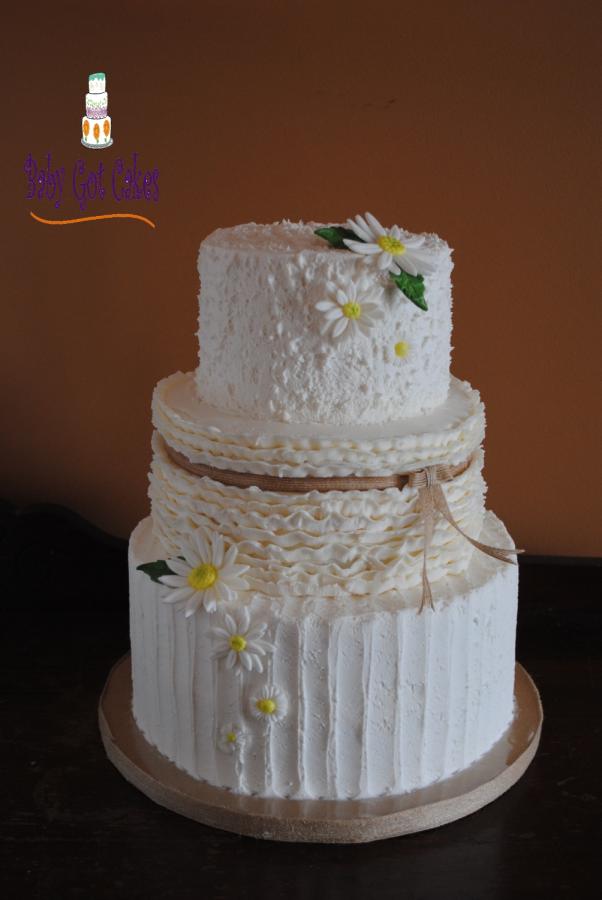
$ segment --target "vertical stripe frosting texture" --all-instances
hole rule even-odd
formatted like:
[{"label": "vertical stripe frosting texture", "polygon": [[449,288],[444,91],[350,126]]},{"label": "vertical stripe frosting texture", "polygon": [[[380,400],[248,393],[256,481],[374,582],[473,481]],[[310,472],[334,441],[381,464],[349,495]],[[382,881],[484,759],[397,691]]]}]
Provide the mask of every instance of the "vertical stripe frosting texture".
[{"label": "vertical stripe frosting texture", "polygon": [[[512,718],[517,584],[517,568],[474,552],[464,573],[452,576],[437,584],[437,611],[416,615],[419,591],[393,592],[357,601],[291,597],[279,600],[250,591],[241,601],[248,604],[253,619],[266,624],[272,646],[264,673],[237,673],[215,657],[211,628],[220,622],[221,611],[209,615],[204,609],[188,619],[177,609],[163,602],[164,589],[135,568],[142,562],[157,558],[158,546],[148,519],[133,532],[130,549],[132,651],[135,719],[148,740],[184,770],[215,785],[268,797],[331,798],[373,797],[415,789],[452,774],[480,757],[502,734]],[[266,682],[276,685],[286,701],[286,713],[280,721],[259,721],[252,713],[252,699]],[[245,738],[240,749],[226,754],[219,740],[220,728],[236,722]],[[488,512],[482,537],[494,543],[510,540],[501,524]]]}]

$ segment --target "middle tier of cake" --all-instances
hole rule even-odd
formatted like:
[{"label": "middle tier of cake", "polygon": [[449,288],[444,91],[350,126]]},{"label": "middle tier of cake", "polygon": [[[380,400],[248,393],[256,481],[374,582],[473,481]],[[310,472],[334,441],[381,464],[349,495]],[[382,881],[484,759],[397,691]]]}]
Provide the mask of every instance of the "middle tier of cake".
[{"label": "middle tier of cake", "polygon": [[[201,525],[237,547],[240,563],[250,567],[246,575],[250,590],[272,597],[364,597],[417,587],[422,579],[424,532],[416,488],[291,493],[230,486],[210,477],[190,473],[174,459],[173,450],[194,464],[208,465],[217,469],[287,477],[367,475],[386,475],[411,472],[439,464],[467,465],[463,471],[445,485],[445,495],[455,521],[468,535],[479,536],[483,526],[485,485],[482,475],[482,443],[485,425],[484,410],[477,391],[453,378],[448,401],[431,414],[381,426],[337,427],[260,422],[216,410],[198,399],[192,374],[176,374],[160,382],[153,398],[154,450],[150,484],[153,530],[166,555],[176,556],[190,532]],[[463,573],[468,565],[474,548],[443,518],[438,518],[427,559],[430,580]]]}]

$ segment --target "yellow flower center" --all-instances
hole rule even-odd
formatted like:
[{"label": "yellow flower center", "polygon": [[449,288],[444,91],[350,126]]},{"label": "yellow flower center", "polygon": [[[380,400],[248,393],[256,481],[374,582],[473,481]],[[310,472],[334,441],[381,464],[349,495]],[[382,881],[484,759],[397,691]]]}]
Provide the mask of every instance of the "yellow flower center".
[{"label": "yellow flower center", "polygon": [[194,590],[201,591],[208,589],[215,583],[218,577],[218,570],[213,564],[203,563],[191,570],[188,576],[188,583]]},{"label": "yellow flower center", "polygon": [[383,251],[395,256],[401,255],[406,251],[406,247],[401,241],[388,235],[384,235],[378,238],[377,243]]},{"label": "yellow flower center", "polygon": [[361,305],[358,303],[353,301],[349,301],[342,306],[342,311],[345,316],[350,319],[358,319],[361,314]]},{"label": "yellow flower center", "polygon": [[229,743],[236,743],[237,737],[236,733],[234,731],[230,731],[226,733],[226,741]]},{"label": "yellow flower center", "polygon": [[409,351],[409,345],[406,341],[401,341],[395,344],[394,349],[396,356],[400,358],[405,358]]},{"label": "yellow flower center", "polygon": [[256,708],[262,713],[266,715],[271,715],[275,712],[277,707],[276,703],[273,699],[269,698],[261,698],[256,701]]},{"label": "yellow flower center", "polygon": [[232,635],[229,640],[229,644],[231,649],[237,653],[242,651],[246,648],[247,642],[245,638],[241,635]]}]

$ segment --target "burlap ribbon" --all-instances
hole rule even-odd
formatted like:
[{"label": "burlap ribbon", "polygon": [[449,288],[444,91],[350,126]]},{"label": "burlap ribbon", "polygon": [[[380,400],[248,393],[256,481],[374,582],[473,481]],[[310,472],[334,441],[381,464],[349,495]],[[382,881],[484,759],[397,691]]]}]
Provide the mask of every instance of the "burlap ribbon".
[{"label": "burlap ribbon", "polygon": [[422,612],[425,606],[434,609],[431,586],[428,578],[427,561],[436,522],[438,515],[443,516],[452,527],[478,550],[501,561],[515,565],[517,560],[511,557],[524,551],[513,548],[497,548],[486,544],[466,534],[453,517],[440,482],[448,481],[455,477],[454,468],[446,465],[439,465],[416,471],[410,475],[408,485],[418,490],[418,502],[422,520],[424,538],[422,576],[422,594],[419,612]]},{"label": "burlap ribbon", "polygon": [[394,487],[401,490],[407,485],[418,490],[418,505],[423,525],[424,538],[422,576],[422,593],[419,614],[427,607],[434,609],[432,592],[428,576],[428,557],[437,519],[440,514],[453,528],[476,548],[485,554],[507,563],[516,564],[516,559],[511,558],[524,551],[513,548],[497,548],[483,543],[471,537],[463,531],[453,517],[441,485],[466,471],[473,460],[472,456],[462,463],[454,465],[440,464],[412,472],[383,476],[370,476],[284,477],[228,470],[193,462],[164,441],[164,448],[170,459],[185,470],[200,477],[208,477],[222,484],[243,488],[256,487],[262,490],[279,492],[296,493],[361,490],[380,490]]}]

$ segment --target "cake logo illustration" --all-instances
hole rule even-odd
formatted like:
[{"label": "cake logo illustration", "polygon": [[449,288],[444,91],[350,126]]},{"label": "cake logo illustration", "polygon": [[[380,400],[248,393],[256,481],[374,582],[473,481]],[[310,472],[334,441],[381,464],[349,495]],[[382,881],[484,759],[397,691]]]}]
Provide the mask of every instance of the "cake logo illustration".
[{"label": "cake logo illustration", "polygon": [[86,114],[82,120],[82,136],[81,141],[84,146],[90,149],[105,149],[113,144],[111,118],[107,115],[108,109],[108,95],[106,91],[106,77],[104,72],[97,72],[89,75],[88,81],[89,91],[86,95]]}]

